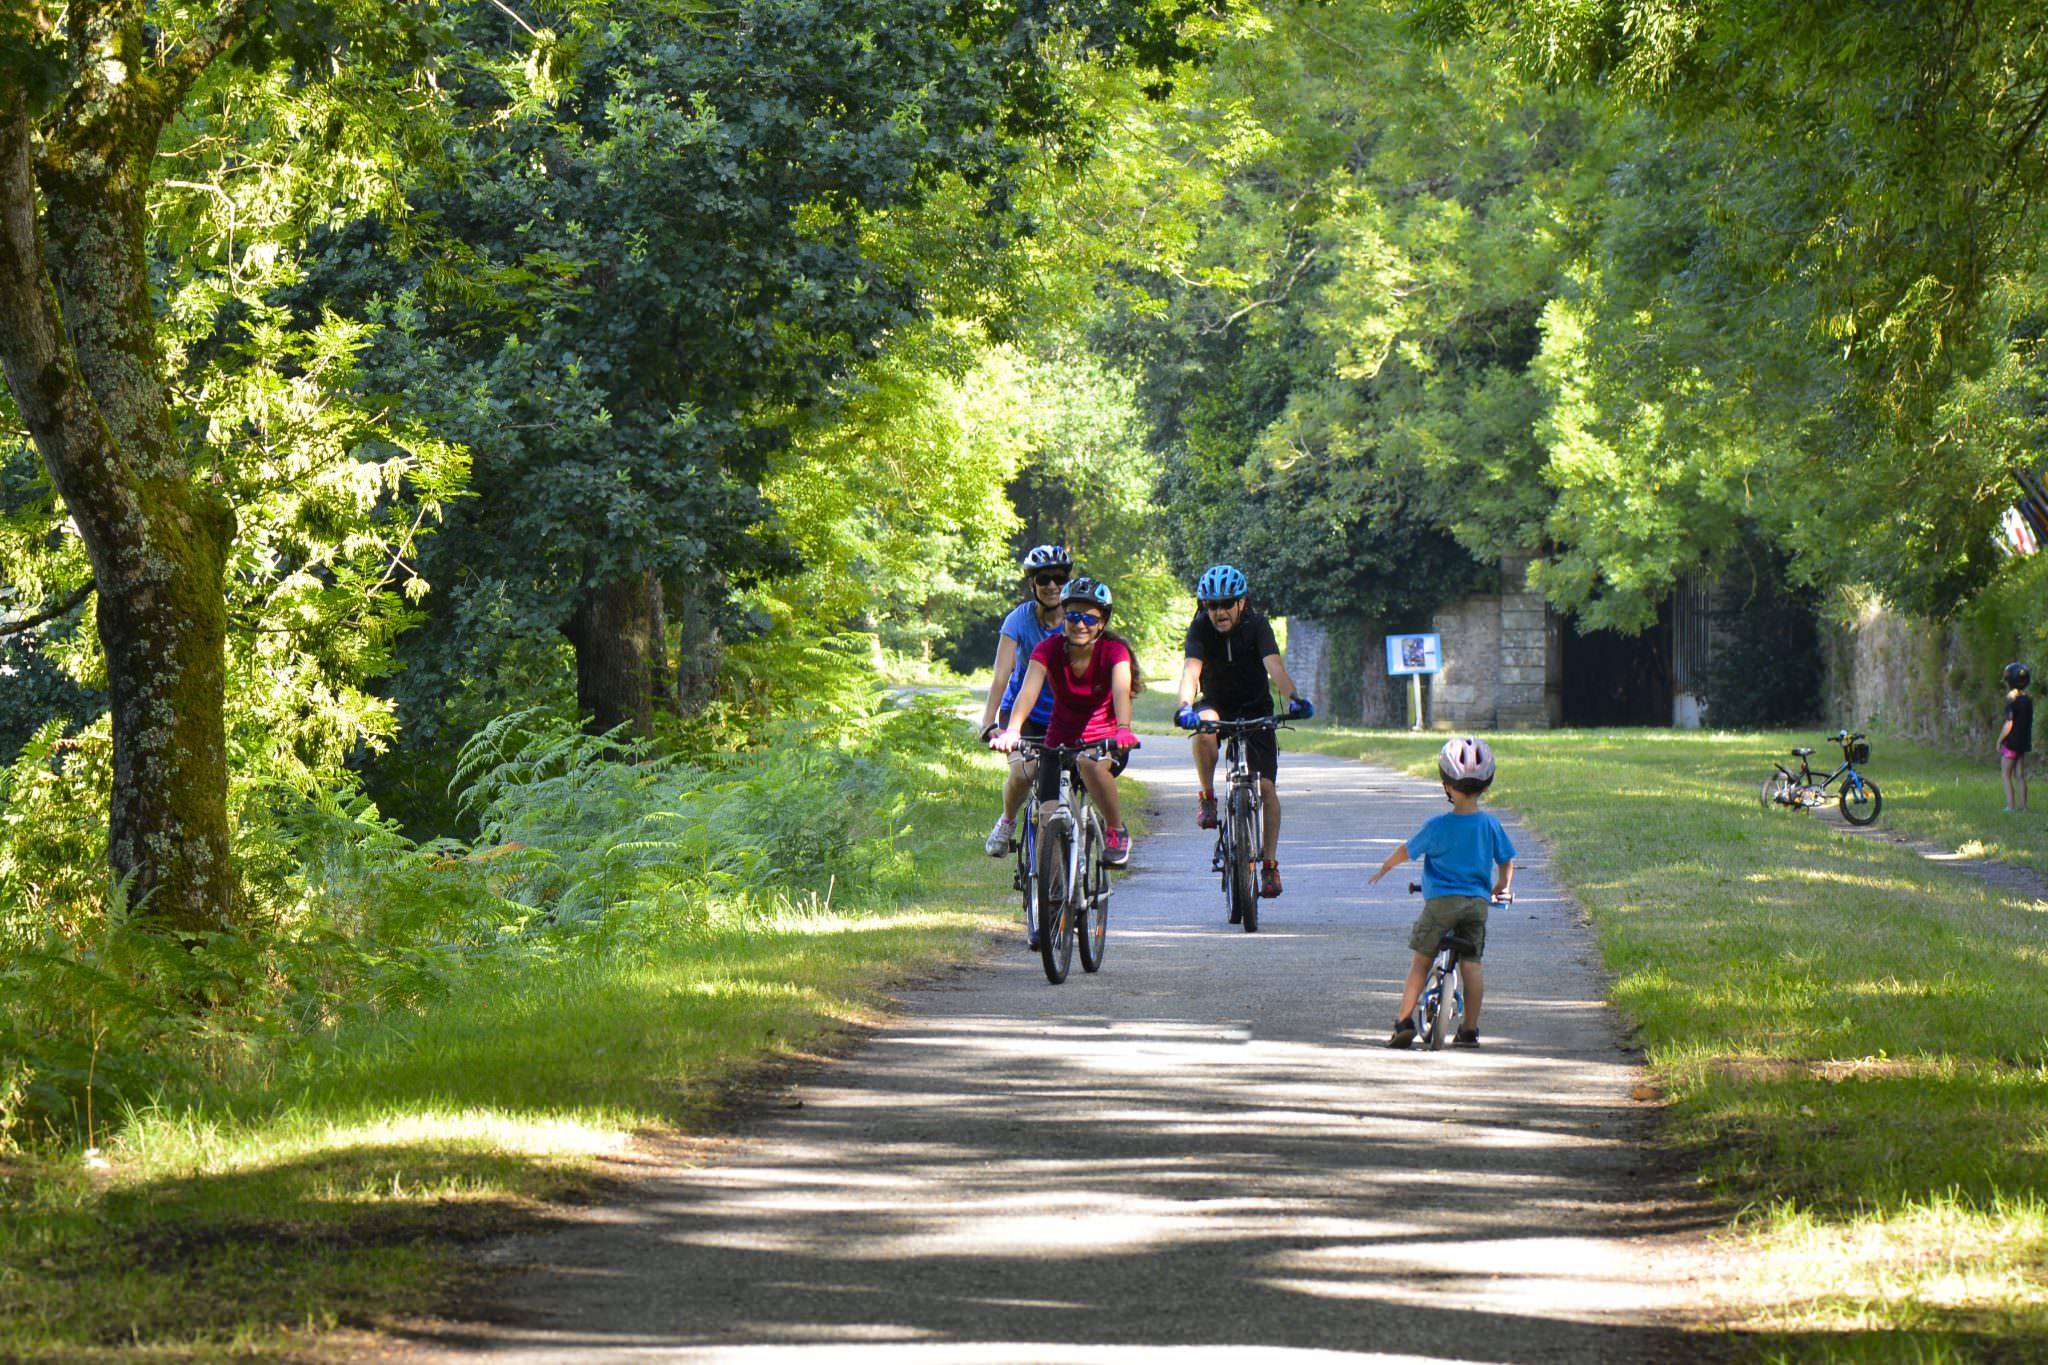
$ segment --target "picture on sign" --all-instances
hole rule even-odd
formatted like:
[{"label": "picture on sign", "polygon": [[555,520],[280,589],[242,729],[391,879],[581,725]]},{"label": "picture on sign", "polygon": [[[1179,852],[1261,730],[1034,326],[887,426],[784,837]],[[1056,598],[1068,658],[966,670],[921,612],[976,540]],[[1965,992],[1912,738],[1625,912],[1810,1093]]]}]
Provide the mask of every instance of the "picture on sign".
[{"label": "picture on sign", "polygon": [[1386,636],[1388,669],[1390,675],[1436,674],[1442,671],[1441,636],[1435,633],[1426,634],[1394,635]]}]

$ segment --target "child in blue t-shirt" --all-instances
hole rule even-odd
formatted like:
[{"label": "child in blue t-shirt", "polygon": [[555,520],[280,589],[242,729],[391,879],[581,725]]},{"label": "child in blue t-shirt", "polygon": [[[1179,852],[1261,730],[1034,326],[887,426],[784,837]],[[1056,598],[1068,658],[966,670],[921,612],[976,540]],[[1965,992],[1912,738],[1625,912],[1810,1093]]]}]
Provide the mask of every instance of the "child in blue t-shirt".
[{"label": "child in blue t-shirt", "polygon": [[1460,957],[1465,999],[1465,1019],[1453,1039],[1454,1047],[1479,1047],[1477,1024],[1483,993],[1482,956],[1489,903],[1510,894],[1515,850],[1499,820],[1479,809],[1481,795],[1492,785],[1496,763],[1489,745],[1474,736],[1447,741],[1438,754],[1440,778],[1453,810],[1428,820],[1418,833],[1395,849],[1368,881],[1375,882],[1412,856],[1423,859],[1423,909],[1410,933],[1411,962],[1389,1048],[1408,1048],[1416,1038],[1413,1015],[1438,943],[1446,931],[1455,931],[1474,945],[1471,952]]}]

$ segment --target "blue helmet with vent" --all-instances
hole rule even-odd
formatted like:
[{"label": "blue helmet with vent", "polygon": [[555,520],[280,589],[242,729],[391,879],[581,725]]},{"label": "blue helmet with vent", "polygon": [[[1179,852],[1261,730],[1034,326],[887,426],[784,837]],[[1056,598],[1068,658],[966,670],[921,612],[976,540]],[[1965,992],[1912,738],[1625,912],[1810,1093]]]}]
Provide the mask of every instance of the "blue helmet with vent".
[{"label": "blue helmet with vent", "polygon": [[1203,573],[1196,584],[1195,595],[1200,602],[1227,601],[1244,596],[1248,590],[1248,582],[1245,575],[1236,567],[1226,564],[1219,564],[1210,567]]}]

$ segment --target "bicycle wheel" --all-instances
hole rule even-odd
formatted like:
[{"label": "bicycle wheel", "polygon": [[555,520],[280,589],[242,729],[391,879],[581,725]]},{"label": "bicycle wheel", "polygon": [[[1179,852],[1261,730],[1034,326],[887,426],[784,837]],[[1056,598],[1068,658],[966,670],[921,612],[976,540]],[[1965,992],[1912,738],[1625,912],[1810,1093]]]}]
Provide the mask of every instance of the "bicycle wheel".
[{"label": "bicycle wheel", "polygon": [[1763,809],[1769,810],[1775,805],[1792,805],[1790,797],[1791,781],[1783,772],[1775,772],[1762,783],[1759,795],[1760,803]]},{"label": "bicycle wheel", "polygon": [[1055,824],[1041,834],[1039,842],[1039,902],[1040,954],[1047,979],[1054,984],[1063,983],[1068,973],[1075,939],[1069,880],[1072,831],[1063,824]]},{"label": "bicycle wheel", "polygon": [[1258,900],[1255,882],[1253,817],[1250,792],[1245,787],[1236,787],[1229,795],[1231,837],[1227,857],[1230,868],[1231,895],[1233,900],[1233,922],[1241,922],[1246,933],[1257,932]]},{"label": "bicycle wheel", "polygon": [[1458,991],[1461,985],[1456,960],[1441,953],[1431,972],[1432,1004],[1423,1038],[1427,1050],[1440,1050],[1447,1037],[1454,1032],[1456,1024]]},{"label": "bicycle wheel", "polygon": [[1855,784],[1846,784],[1839,799],[1842,816],[1850,823],[1859,826],[1867,826],[1877,819],[1882,807],[1882,795],[1876,784],[1867,778],[1860,778],[1860,788]]},{"label": "bicycle wheel", "polygon": [[1027,814],[1020,829],[1017,845],[1017,869],[1013,884],[1022,894],[1025,922],[1028,942],[1036,936],[1037,920],[1037,839],[1035,815]]},{"label": "bicycle wheel", "polygon": [[1110,895],[1108,871],[1101,859],[1102,845],[1102,827],[1095,818],[1087,821],[1083,845],[1082,876],[1083,895],[1077,936],[1082,966],[1087,974],[1099,971],[1106,945],[1106,932]]}]

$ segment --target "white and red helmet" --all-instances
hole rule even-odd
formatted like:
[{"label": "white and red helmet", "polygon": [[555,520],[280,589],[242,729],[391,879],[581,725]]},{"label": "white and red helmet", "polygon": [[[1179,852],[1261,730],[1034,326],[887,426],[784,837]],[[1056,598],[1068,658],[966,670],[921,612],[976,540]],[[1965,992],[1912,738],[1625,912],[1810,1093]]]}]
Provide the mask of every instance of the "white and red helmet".
[{"label": "white and red helmet", "polygon": [[1493,750],[1483,739],[1471,736],[1460,736],[1447,741],[1441,748],[1439,754],[1439,771],[1443,778],[1455,785],[1468,780],[1483,784],[1490,783],[1494,777],[1496,765]]}]

